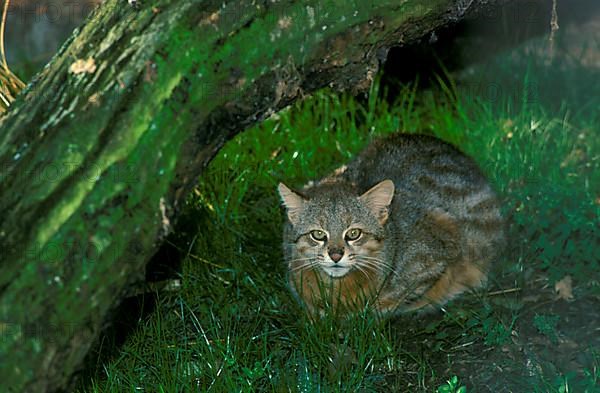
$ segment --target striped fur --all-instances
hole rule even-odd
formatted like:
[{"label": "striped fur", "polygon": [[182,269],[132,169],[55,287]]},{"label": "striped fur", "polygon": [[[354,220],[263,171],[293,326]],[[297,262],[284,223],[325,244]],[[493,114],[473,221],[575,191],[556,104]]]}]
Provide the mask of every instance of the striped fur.
[{"label": "striped fur", "polygon": [[[485,282],[490,265],[504,246],[504,223],[495,194],[475,163],[452,146],[438,139],[423,135],[396,134],[374,141],[350,163],[323,180],[311,184],[297,193],[280,184],[280,193],[289,216],[284,231],[284,250],[292,292],[313,312],[323,312],[329,305],[343,312],[350,312],[369,305],[384,314],[437,307],[464,291],[482,286]],[[375,212],[365,197],[366,192],[386,179],[393,182],[393,197],[385,212]],[[329,256],[332,250],[343,251],[344,258],[338,263],[346,268],[337,270]],[[361,238],[350,242],[344,233],[353,228],[361,229]],[[321,230],[327,237],[324,241],[314,240],[311,230]],[[386,200],[385,187],[380,187],[381,201]]]}]

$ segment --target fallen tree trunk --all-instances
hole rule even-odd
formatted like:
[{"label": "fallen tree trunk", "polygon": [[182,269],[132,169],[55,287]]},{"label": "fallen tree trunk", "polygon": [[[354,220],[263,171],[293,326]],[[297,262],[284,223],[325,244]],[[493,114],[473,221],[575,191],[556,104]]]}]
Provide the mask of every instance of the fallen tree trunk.
[{"label": "fallen tree trunk", "polygon": [[129,284],[142,278],[145,264],[169,230],[185,195],[211,158],[230,137],[315,89],[328,85],[337,89],[366,90],[390,46],[414,41],[439,26],[462,17],[468,2],[446,0],[300,1],[262,2],[240,0],[234,3],[195,0],[143,2],[137,11],[122,0],[109,0],[93,12],[92,16],[23,92],[0,123],[0,251],[0,385],[3,391],[53,391],[65,386],[95,340],[108,311],[116,305]]}]

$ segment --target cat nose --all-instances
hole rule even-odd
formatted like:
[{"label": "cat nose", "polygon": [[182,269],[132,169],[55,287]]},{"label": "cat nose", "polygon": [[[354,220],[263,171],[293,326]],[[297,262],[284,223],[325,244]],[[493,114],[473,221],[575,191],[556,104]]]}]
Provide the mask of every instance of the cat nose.
[{"label": "cat nose", "polygon": [[329,252],[329,255],[332,260],[336,263],[340,261],[343,256],[343,251],[340,251],[342,252],[336,250],[336,251]]}]

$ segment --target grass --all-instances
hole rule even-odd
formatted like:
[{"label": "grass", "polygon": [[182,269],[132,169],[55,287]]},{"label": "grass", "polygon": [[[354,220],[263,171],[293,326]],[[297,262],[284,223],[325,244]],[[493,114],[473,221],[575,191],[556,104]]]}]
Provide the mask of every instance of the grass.
[{"label": "grass", "polygon": [[[573,276],[575,299],[600,297],[600,237],[598,229],[600,202],[600,112],[600,76],[597,71],[574,67],[567,70],[524,54],[519,61],[510,56],[491,62],[472,77],[439,78],[438,89],[419,90],[416,84],[405,86],[395,102],[387,104],[376,83],[366,100],[323,90],[231,140],[205,171],[170,242],[183,254],[180,291],[156,293],[157,306],[149,316],[144,317],[113,358],[99,365],[93,378],[84,382],[81,392],[143,391],[160,392],[193,391],[327,392],[418,391],[463,392],[484,390],[466,382],[480,375],[492,374],[490,386],[502,387],[506,380],[491,359],[478,363],[480,368],[464,366],[460,359],[490,358],[515,341],[526,318],[535,318],[537,328],[553,340],[559,340],[561,319],[550,311],[531,310],[524,296],[525,288],[549,288],[566,274]],[[510,249],[494,269],[489,289],[456,300],[439,314],[419,319],[409,316],[383,321],[366,312],[343,321],[328,317],[311,323],[287,290],[281,248],[282,215],[275,187],[280,180],[293,187],[322,176],[349,160],[375,137],[397,130],[432,134],[455,144],[477,161],[503,198],[504,213],[510,220]],[[530,374],[517,376],[524,391],[600,391],[599,352],[594,352],[592,365],[575,374],[534,370]],[[478,88],[492,83],[503,88],[491,99]]]}]

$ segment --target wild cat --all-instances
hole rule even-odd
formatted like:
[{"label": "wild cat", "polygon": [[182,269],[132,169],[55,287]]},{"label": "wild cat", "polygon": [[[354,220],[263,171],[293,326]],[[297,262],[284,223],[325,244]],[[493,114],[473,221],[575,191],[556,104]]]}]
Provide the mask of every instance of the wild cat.
[{"label": "wild cat", "polygon": [[368,306],[385,315],[419,309],[434,309],[464,291],[482,286],[485,282],[490,265],[501,251],[504,243],[504,223],[496,195],[474,161],[449,144],[428,135],[394,134],[386,138],[375,140],[350,163],[333,174],[299,191],[293,191],[281,182],[278,189],[287,213],[284,231],[284,254],[291,290],[306,306],[310,312],[322,314],[329,306],[342,313],[354,312]]}]

